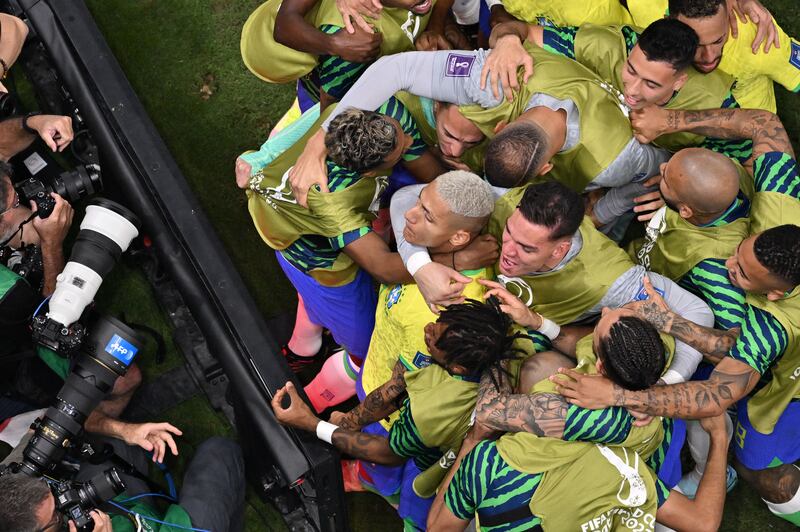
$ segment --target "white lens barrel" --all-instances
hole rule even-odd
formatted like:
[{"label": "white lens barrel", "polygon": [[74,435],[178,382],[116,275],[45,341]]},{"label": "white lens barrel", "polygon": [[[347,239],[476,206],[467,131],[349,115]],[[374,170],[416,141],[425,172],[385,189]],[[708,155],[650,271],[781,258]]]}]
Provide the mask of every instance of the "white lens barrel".
[{"label": "white lens barrel", "polygon": [[119,214],[99,205],[89,205],[86,209],[86,214],[80,226],[80,230],[87,229],[102,234],[115,242],[124,253],[132,241],[138,235],[138,230],[134,224]]},{"label": "white lens barrel", "polygon": [[50,299],[48,317],[62,324],[68,326],[78,320],[86,307],[92,302],[102,282],[103,278],[93,270],[79,263],[69,262],[57,278],[57,283],[55,291]]}]

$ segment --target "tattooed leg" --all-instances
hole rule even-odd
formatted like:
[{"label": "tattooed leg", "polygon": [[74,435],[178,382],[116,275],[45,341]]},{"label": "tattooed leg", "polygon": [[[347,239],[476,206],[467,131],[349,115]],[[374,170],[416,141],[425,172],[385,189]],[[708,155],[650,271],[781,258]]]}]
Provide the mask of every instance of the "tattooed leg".
[{"label": "tattooed leg", "polygon": [[777,467],[761,470],[752,470],[747,468],[737,460],[733,463],[738,474],[755,488],[761,498],[767,501],[775,503],[784,503],[792,499],[800,487],[800,471],[792,464],[784,464]]}]

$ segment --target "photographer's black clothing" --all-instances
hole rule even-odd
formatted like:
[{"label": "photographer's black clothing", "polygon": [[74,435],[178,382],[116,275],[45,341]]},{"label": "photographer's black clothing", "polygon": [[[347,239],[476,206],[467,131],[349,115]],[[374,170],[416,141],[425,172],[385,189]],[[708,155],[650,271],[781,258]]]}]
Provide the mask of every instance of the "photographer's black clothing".
[{"label": "photographer's black clothing", "polygon": [[[41,301],[41,296],[21,277],[5,266],[0,265],[0,420],[34,408],[50,405],[63,381],[63,376],[54,369],[59,363],[68,366],[69,361],[58,357],[53,353],[42,348],[38,349],[32,343],[30,326],[32,315]],[[49,356],[53,361],[49,363],[45,356]]]},{"label": "photographer's black clothing", "polygon": [[4,357],[17,352],[30,343],[30,320],[36,308],[41,301],[41,297],[35,292],[25,280],[4,266],[0,265],[0,339],[0,360]]},{"label": "photographer's black clothing", "polygon": [[[151,498],[143,498],[124,505],[135,511],[141,511],[143,515],[156,516],[159,520],[171,521],[171,516],[188,515],[192,527],[220,532],[238,532],[243,531],[245,486],[243,456],[237,443],[221,437],[211,437],[198,447],[184,475],[178,503],[170,506],[166,514],[155,512],[159,504]],[[146,474],[148,470],[148,460],[142,448],[127,445],[119,440],[108,438],[101,439],[111,444],[118,456],[131,464],[139,471]],[[152,491],[142,479],[122,474],[127,487],[124,499]],[[107,461],[98,465],[83,463],[75,480],[85,481],[115,464]],[[135,531],[130,520],[123,518],[116,510],[116,515],[112,515],[112,523],[115,532]],[[181,532],[179,529],[144,520],[151,526],[148,530]],[[174,524],[188,526],[186,522],[178,522]]]}]

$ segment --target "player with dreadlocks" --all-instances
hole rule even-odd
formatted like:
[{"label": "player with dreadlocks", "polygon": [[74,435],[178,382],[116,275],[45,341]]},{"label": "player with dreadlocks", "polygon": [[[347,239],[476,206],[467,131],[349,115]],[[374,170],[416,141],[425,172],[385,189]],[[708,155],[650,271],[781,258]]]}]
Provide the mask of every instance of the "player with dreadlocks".
[{"label": "player with dreadlocks", "polygon": [[[360,460],[393,466],[408,462],[401,486],[397,487],[401,497],[415,497],[415,516],[408,517],[416,527],[424,526],[427,510],[433,499],[416,498],[410,485],[415,476],[438,462],[446,450],[458,449],[469,427],[481,375],[491,368],[498,372],[503,361],[513,359],[520,355],[521,349],[515,346],[515,341],[526,336],[511,331],[512,322],[500,309],[497,301],[492,299],[484,303],[472,300],[450,306],[442,311],[437,321],[426,326],[426,341],[433,363],[425,368],[407,372],[399,361],[391,381],[371,393],[362,404],[367,404],[358,420],[362,423],[377,421],[399,406],[400,415],[386,436],[371,434],[321,421],[302,401],[291,382],[277,392],[272,402],[277,419],[283,424],[316,433],[319,438],[332,444],[340,450]],[[291,405],[285,409],[280,403],[285,396],[291,397]],[[383,409],[370,409],[369,403],[381,403]]]}]

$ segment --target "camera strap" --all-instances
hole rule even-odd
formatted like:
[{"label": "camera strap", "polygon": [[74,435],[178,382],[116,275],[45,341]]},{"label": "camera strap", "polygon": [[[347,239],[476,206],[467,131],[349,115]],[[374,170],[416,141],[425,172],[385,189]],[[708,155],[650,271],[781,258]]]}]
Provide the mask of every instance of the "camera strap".
[{"label": "camera strap", "polygon": [[22,232],[24,225],[32,221],[38,214],[37,212],[33,212],[25,221],[21,222],[15,232],[10,235],[7,239],[0,243],[0,248],[7,246],[16,236],[18,234]]}]

